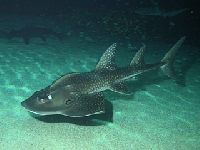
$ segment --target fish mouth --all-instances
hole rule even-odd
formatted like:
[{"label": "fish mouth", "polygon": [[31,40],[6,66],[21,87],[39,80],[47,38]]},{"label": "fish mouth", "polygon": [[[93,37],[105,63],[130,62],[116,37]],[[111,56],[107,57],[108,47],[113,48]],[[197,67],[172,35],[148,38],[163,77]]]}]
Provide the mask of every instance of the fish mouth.
[{"label": "fish mouth", "polygon": [[43,116],[44,115],[48,115],[61,114],[59,111],[51,111],[53,110],[45,111],[40,110],[33,108],[35,107],[30,107],[29,102],[28,104],[26,100],[22,102],[21,101],[21,106],[22,106],[27,110],[32,113]]},{"label": "fish mouth", "polygon": [[22,103],[21,101],[21,106],[25,107],[24,108],[30,112],[37,114],[36,112],[30,109],[25,101],[23,101]]},{"label": "fish mouth", "polygon": [[31,108],[33,107],[29,107],[29,106],[26,101],[22,101],[24,102],[21,102],[21,106],[22,106],[27,110],[34,113],[38,113]]}]

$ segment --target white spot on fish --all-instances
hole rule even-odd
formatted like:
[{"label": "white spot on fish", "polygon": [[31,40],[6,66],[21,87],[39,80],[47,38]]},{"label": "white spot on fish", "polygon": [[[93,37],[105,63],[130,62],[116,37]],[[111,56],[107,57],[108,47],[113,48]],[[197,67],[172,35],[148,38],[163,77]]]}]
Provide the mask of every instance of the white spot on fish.
[{"label": "white spot on fish", "polygon": [[48,95],[48,99],[51,100],[52,98],[52,96],[50,95]]}]

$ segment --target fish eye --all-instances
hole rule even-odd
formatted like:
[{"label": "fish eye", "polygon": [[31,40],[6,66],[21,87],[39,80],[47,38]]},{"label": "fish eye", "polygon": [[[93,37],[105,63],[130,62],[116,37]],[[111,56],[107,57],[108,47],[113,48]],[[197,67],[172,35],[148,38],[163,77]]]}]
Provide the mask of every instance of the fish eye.
[{"label": "fish eye", "polygon": [[71,99],[67,99],[65,102],[66,105],[70,105],[73,101]]},{"label": "fish eye", "polygon": [[37,99],[37,100],[42,103],[44,103],[48,102],[48,101],[53,99],[51,95],[47,95],[49,96],[43,96],[39,98],[38,96]]},{"label": "fish eye", "polygon": [[52,96],[50,95],[48,95],[48,100],[51,100],[52,98]]}]

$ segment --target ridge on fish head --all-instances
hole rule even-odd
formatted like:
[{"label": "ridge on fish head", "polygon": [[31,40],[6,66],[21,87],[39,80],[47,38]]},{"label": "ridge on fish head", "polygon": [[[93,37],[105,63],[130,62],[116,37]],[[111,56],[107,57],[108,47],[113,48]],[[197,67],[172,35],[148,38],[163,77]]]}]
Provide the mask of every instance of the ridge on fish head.
[{"label": "ridge on fish head", "polygon": [[32,96],[21,103],[22,106],[29,109],[29,111],[40,114],[47,115],[55,114],[55,113],[59,114],[64,110],[70,108],[71,104],[73,101],[74,100],[72,94],[70,94],[69,90],[65,90],[62,88],[58,90],[51,91],[49,86],[48,88],[43,89],[40,91],[36,91]]},{"label": "ridge on fish head", "polygon": [[66,85],[62,86],[62,82],[61,85],[54,85],[58,82],[54,82],[55,84],[53,84],[39,91],[37,91],[30,97],[20,104],[31,112],[42,115],[47,115],[60,114],[65,116],[76,117],[88,116],[96,114],[104,113],[105,110],[104,105],[104,98],[102,92],[98,92],[89,94],[83,93],[80,92],[75,90],[73,85]]}]

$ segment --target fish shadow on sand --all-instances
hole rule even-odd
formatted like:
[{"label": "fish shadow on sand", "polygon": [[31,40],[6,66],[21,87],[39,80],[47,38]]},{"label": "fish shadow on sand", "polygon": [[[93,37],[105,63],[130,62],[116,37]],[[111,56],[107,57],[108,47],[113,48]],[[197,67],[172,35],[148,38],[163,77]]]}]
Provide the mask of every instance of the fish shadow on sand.
[{"label": "fish shadow on sand", "polygon": [[[106,93],[105,91],[105,96],[111,101],[116,101],[120,99],[122,99],[126,101],[134,101],[134,96],[136,92],[141,91],[147,91],[146,87],[149,85],[153,85],[154,84],[158,85],[164,81],[167,80],[172,80],[168,77],[161,74],[163,73],[158,70],[160,69],[156,69],[139,75],[138,78],[138,79],[132,81],[128,81],[126,84],[128,88],[131,93],[131,95],[125,95],[108,91]],[[175,80],[174,85],[176,82]]]},{"label": "fish shadow on sand", "polygon": [[136,81],[131,81],[127,83],[127,85],[132,93],[134,93],[138,91],[146,91],[146,86],[155,84],[159,84],[166,80],[170,80],[172,79],[166,76],[163,76],[161,72],[160,73],[159,69],[154,69],[156,70],[152,70],[147,73],[146,71],[145,73],[140,75]]},{"label": "fish shadow on sand", "polygon": [[[172,79],[166,76],[163,76],[162,72],[161,72],[158,67],[157,69],[152,70],[139,75],[134,81],[134,79],[127,82],[126,84],[128,88],[131,93],[131,95],[125,95],[109,91],[104,92],[104,95],[111,101],[115,101],[119,99],[128,100],[126,101],[134,100],[133,97],[136,92],[141,91],[147,91],[146,88],[146,86],[155,84],[154,85],[158,84],[158,85],[164,81],[169,80],[171,80]],[[198,50],[194,52],[193,52],[191,56],[188,56],[186,61],[182,63],[178,64],[176,64],[176,70],[179,70],[179,72],[177,72],[177,76],[174,80],[174,84],[179,85],[177,86],[185,87],[186,85],[186,83],[185,82],[187,73],[192,66],[196,62],[199,57],[200,59],[200,51]]]},{"label": "fish shadow on sand", "polygon": [[30,113],[31,116],[36,119],[43,122],[48,123],[69,123],[76,124],[82,126],[96,126],[105,125],[107,121],[108,122],[113,122],[113,104],[109,101],[105,99],[105,113],[96,115],[89,116],[83,117],[71,117],[60,115],[50,115],[44,116],[36,115],[32,113]]}]

